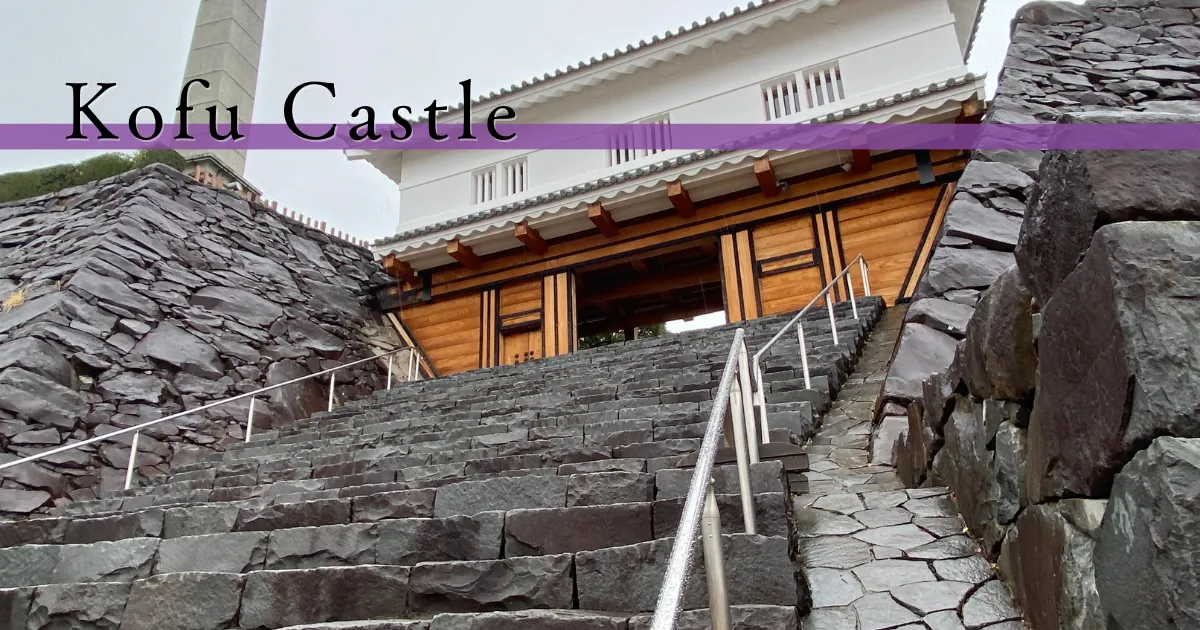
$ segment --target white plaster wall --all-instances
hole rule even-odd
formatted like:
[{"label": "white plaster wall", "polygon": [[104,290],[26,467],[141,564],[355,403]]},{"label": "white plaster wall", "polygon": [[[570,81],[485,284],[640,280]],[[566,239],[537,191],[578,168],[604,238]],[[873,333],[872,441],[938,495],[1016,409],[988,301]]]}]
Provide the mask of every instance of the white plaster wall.
[{"label": "white plaster wall", "polygon": [[[545,103],[517,109],[519,122],[627,123],[669,112],[672,123],[765,122],[760,85],[777,77],[839,60],[847,98],[844,102],[799,113],[797,121],[966,73],[948,0],[845,0],[843,4],[716,45]],[[446,151],[408,153],[403,163],[401,231],[463,215],[624,170],[625,165],[609,169],[604,151],[540,151],[527,154],[530,188],[525,195],[499,199],[490,204],[471,205],[471,173],[478,169],[520,156],[523,152]],[[495,104],[476,108],[475,115],[483,119]]]}]

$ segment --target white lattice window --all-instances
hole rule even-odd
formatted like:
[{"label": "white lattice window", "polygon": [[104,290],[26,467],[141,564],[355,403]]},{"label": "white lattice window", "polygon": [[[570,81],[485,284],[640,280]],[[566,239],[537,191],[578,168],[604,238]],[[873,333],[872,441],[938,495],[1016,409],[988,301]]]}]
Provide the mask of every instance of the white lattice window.
[{"label": "white lattice window", "polygon": [[527,161],[524,157],[520,159],[511,161],[501,165],[502,182],[503,186],[502,191],[502,195],[507,196],[522,193],[528,189],[528,176]]},{"label": "white lattice window", "polygon": [[670,122],[669,115],[665,115],[638,122],[641,127],[616,133],[609,139],[608,162],[609,166],[617,166],[666,151],[670,147],[671,139]]},{"label": "white lattice window", "polygon": [[761,86],[766,120],[771,121],[787,117],[805,110],[813,109],[845,100],[845,92],[839,66],[836,62],[822,67],[811,69],[799,74],[793,74],[770,81]]},{"label": "white lattice window", "polygon": [[767,121],[771,121],[795,114],[801,110],[802,99],[797,81],[796,75],[792,74],[772,81],[762,86],[762,90]]},{"label": "white lattice window", "polygon": [[494,166],[479,170],[473,173],[472,180],[472,200],[473,204],[484,204],[496,199],[498,195],[496,173],[496,168]]},{"label": "white lattice window", "polygon": [[804,75],[807,99],[810,109],[842,101],[846,98],[839,66],[836,62],[826,66],[806,71]]}]

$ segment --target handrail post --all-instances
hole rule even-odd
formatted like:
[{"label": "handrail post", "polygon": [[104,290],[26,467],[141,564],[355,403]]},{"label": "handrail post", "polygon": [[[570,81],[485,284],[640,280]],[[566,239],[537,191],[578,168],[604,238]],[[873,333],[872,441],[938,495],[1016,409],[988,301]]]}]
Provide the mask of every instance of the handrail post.
[{"label": "handrail post", "polygon": [[752,492],[750,484],[750,467],[746,443],[747,439],[745,426],[746,420],[743,416],[740,387],[735,379],[731,389],[729,402],[732,419],[732,427],[741,500],[745,533],[750,534],[756,534]]},{"label": "handrail post", "polygon": [[721,530],[720,515],[716,500],[713,482],[710,477],[701,519],[702,539],[702,550],[704,557],[709,597],[709,604],[713,630],[731,630],[731,617],[726,586]]},{"label": "handrail post", "polygon": [[854,296],[854,292],[851,274],[847,273],[846,278],[847,286],[854,319],[859,321],[859,314]]},{"label": "handrail post", "polygon": [[392,384],[393,364],[394,355],[389,355],[388,361],[387,384],[386,389],[389,390],[392,388]]},{"label": "handrail post", "polygon": [[868,273],[868,267],[864,257],[860,255],[859,258],[860,268],[860,272],[862,276],[864,287],[864,295],[869,297],[871,294]]},{"label": "handrail post", "polygon": [[336,373],[330,373],[330,381],[328,403],[328,411],[332,412],[334,401],[335,383]]},{"label": "handrail post", "polygon": [[416,373],[419,367],[417,360],[416,351],[415,347],[409,347],[408,360],[409,365],[408,372],[408,381],[411,382],[416,380]]},{"label": "handrail post", "polygon": [[128,462],[124,488],[126,490],[130,490],[136,465],[136,460],[139,443],[140,432],[133,432],[133,437],[131,443],[131,449]]},{"label": "handrail post", "polygon": [[760,364],[756,356],[753,360],[754,366],[754,374],[758,385],[758,389],[756,393],[761,423],[761,442],[764,444],[770,444],[770,439],[769,428],[765,398],[765,386]]},{"label": "handrail post", "polygon": [[834,314],[832,296],[827,293],[826,300],[828,313],[831,327],[833,342],[835,346],[840,344],[836,324],[836,320]]},{"label": "handrail post", "polygon": [[245,443],[250,443],[253,429],[253,424],[255,405],[255,398],[251,397],[250,402],[246,430]]},{"label": "handrail post", "polygon": [[810,375],[807,353],[806,342],[802,322],[797,324],[797,331],[801,354],[802,366],[805,386],[805,390],[812,389]]},{"label": "handrail post", "polygon": [[755,418],[753,399],[754,394],[750,375],[748,353],[744,341],[740,345],[738,360],[738,373],[739,389],[743,394],[739,395],[747,438],[749,461],[751,465],[759,463],[759,443]]}]

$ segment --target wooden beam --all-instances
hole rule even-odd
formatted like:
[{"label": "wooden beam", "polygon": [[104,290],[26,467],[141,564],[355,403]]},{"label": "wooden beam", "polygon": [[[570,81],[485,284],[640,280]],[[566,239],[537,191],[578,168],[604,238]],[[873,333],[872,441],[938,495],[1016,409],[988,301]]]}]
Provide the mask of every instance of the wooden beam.
[{"label": "wooden beam", "polygon": [[772,164],[768,156],[764,156],[754,160],[754,172],[764,196],[771,197],[781,194],[781,188]]},{"label": "wooden beam", "polygon": [[870,171],[872,167],[872,158],[869,150],[852,150],[852,167],[851,172],[857,174],[865,173]]},{"label": "wooden beam", "polygon": [[611,238],[617,236],[619,232],[619,227],[613,219],[609,211],[603,207],[600,203],[594,203],[589,205],[588,212],[588,217],[604,236]]},{"label": "wooden beam", "polygon": [[590,306],[631,297],[658,294],[667,291],[686,288],[698,285],[720,282],[721,278],[717,268],[701,270],[690,269],[648,276],[635,282],[625,283],[607,290],[581,294],[577,298],[577,304]]},{"label": "wooden beam", "polygon": [[383,258],[382,265],[386,273],[407,283],[407,284],[416,286],[421,284],[421,280],[409,263],[399,260],[395,254],[389,254]]},{"label": "wooden beam", "polygon": [[473,251],[471,247],[464,245],[457,238],[449,242],[447,249],[447,253],[461,264],[466,267],[473,269],[479,269],[482,265],[482,261]]},{"label": "wooden beam", "polygon": [[640,259],[636,259],[631,261],[631,265],[634,269],[640,273],[648,273],[649,269],[644,260]]},{"label": "wooden beam", "polygon": [[695,216],[695,206],[690,197],[689,193],[683,186],[681,182],[676,181],[668,183],[668,198],[675,208],[681,218],[690,218]]},{"label": "wooden beam", "polygon": [[515,226],[514,231],[514,236],[526,246],[532,252],[540,255],[546,253],[548,248],[546,243],[537,230],[529,226],[525,221]]}]

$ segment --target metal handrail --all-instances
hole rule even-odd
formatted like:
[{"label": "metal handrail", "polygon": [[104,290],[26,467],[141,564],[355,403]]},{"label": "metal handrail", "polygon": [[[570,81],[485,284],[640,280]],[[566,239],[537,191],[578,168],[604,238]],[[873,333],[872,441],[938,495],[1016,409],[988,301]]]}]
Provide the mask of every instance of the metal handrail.
[{"label": "metal handrail", "polygon": [[743,518],[746,534],[757,533],[750,485],[749,466],[758,462],[757,440],[754,434],[753,412],[750,397],[741,395],[751,387],[744,328],[736,331],[714,401],[704,438],[697,455],[697,459],[670,558],[656,604],[651,630],[671,630],[678,614],[682,594],[693,559],[693,548],[697,527],[701,528],[703,541],[702,546],[705,563],[713,630],[731,630],[731,617],[726,589],[720,519],[712,477],[712,471],[724,427],[726,406],[731,408],[733,438],[737,459]]},{"label": "metal handrail", "polygon": [[825,286],[808,304],[795,315],[763,346],[754,355],[752,359],[755,382],[754,401],[759,410],[760,430],[765,443],[769,443],[769,426],[767,418],[763,377],[759,361],[784,335],[792,325],[796,326],[800,349],[805,389],[812,389],[806,343],[802,321],[803,316],[824,297],[826,302],[834,345],[838,345],[839,341],[832,299],[828,299],[828,293],[844,276],[846,283],[854,319],[859,320],[858,308],[855,300],[853,283],[849,273],[857,261],[864,288],[864,297],[871,296],[868,266],[864,256],[860,254],[854,259]]},{"label": "metal handrail", "polygon": [[407,372],[409,381],[415,380],[414,376],[424,358],[417,356],[416,346],[406,346],[384,353],[341,365],[281,383],[234,396],[106,434],[67,444],[55,448],[6,463],[0,464],[1,470],[36,461],[71,450],[112,439],[125,434],[134,433],[124,486],[127,491],[131,486],[141,431],[148,427],[210,409],[249,397],[251,402],[247,420],[245,441],[249,442],[252,434],[255,404],[254,399],[264,393],[328,374],[330,378],[330,389],[328,410],[332,411],[334,399],[335,377],[336,371],[388,357],[388,372],[387,389],[391,389],[393,378],[393,360],[396,354],[405,351],[410,351]]}]

